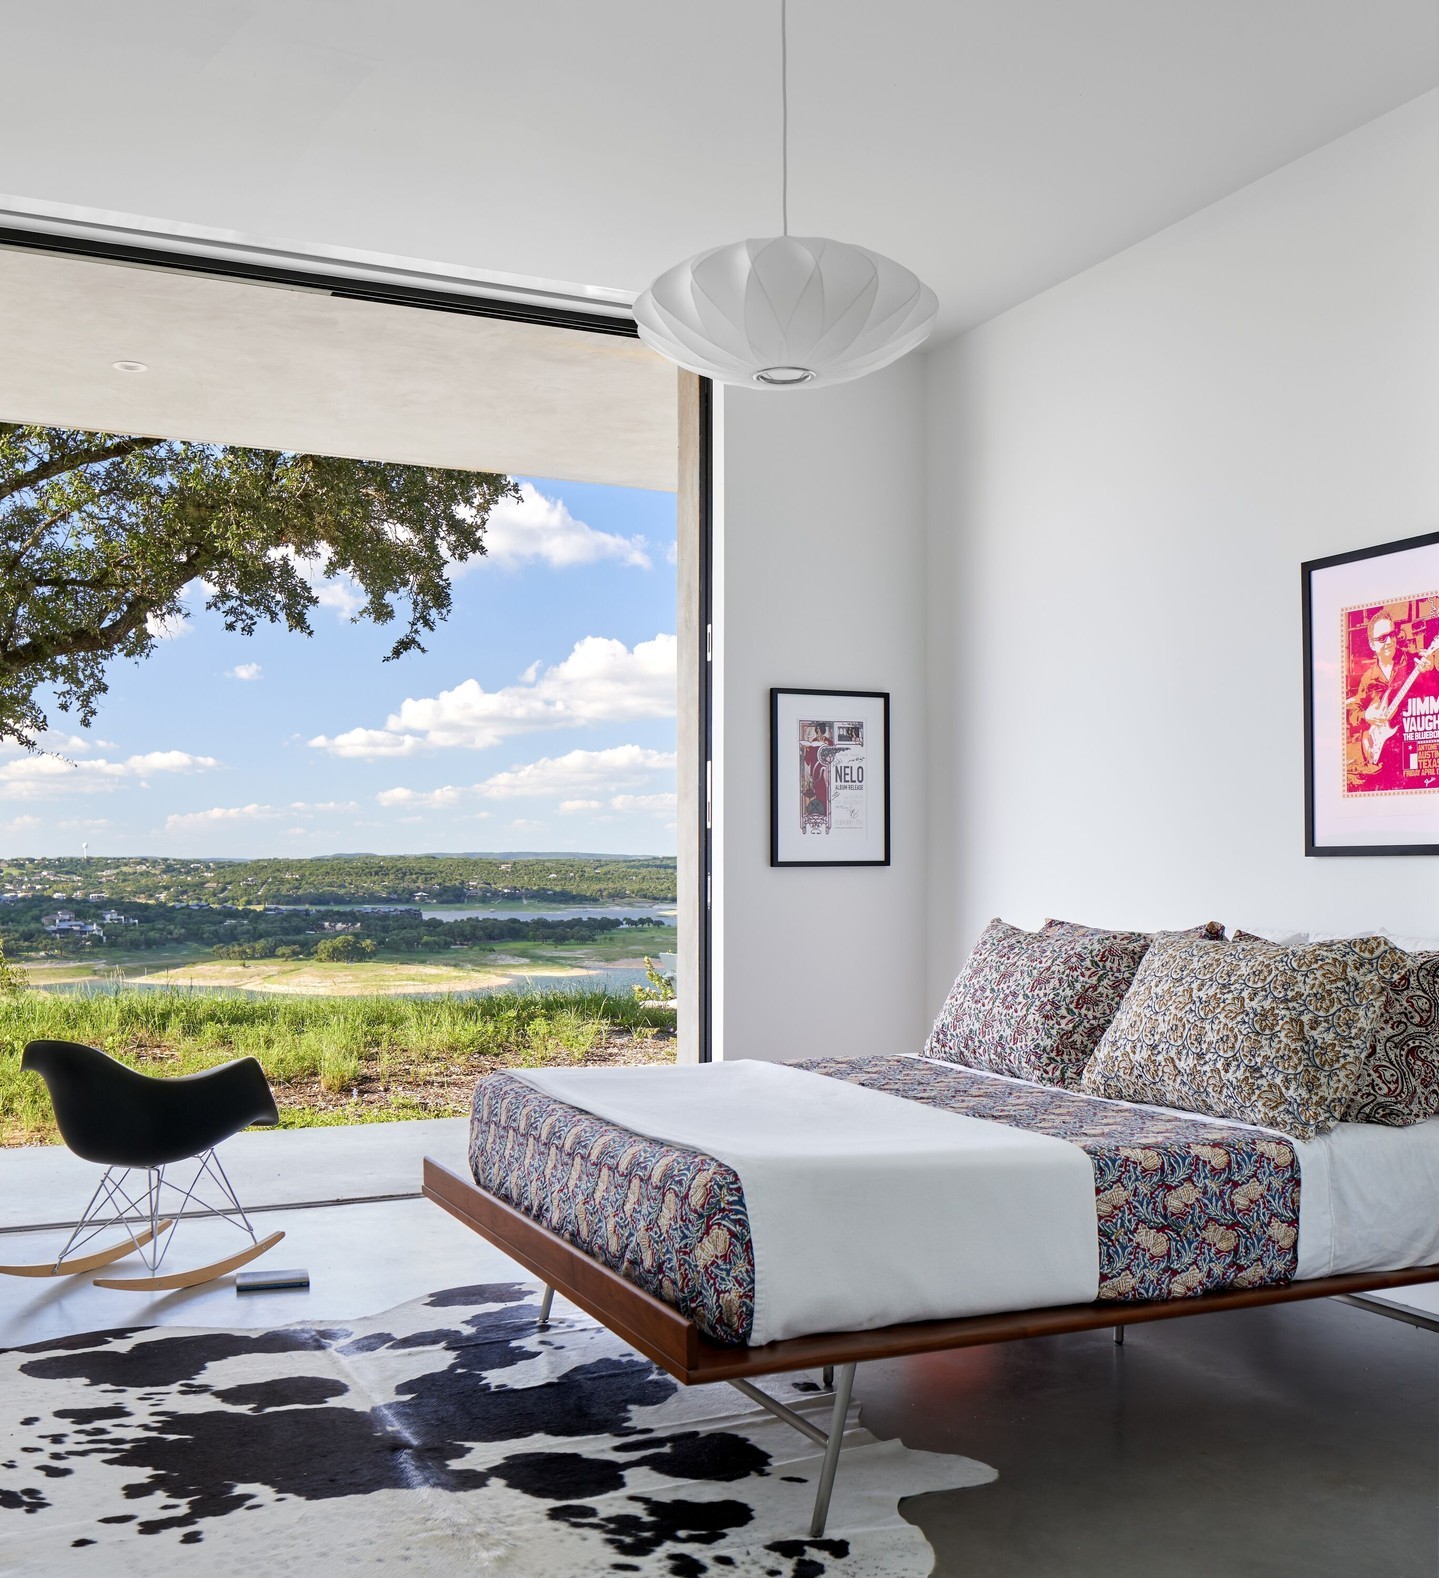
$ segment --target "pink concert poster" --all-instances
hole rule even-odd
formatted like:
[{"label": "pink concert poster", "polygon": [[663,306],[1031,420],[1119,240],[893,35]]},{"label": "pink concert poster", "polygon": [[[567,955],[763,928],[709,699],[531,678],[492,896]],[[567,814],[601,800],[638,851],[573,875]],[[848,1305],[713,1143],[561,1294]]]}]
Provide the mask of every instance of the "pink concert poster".
[{"label": "pink concert poster", "polygon": [[1439,532],[1312,562],[1304,566],[1304,618],[1306,638],[1306,852],[1310,854],[1439,853]]},{"label": "pink concert poster", "polygon": [[1400,597],[1343,609],[1344,722],[1347,738],[1344,778],[1344,794],[1439,793],[1439,669],[1439,591]]}]

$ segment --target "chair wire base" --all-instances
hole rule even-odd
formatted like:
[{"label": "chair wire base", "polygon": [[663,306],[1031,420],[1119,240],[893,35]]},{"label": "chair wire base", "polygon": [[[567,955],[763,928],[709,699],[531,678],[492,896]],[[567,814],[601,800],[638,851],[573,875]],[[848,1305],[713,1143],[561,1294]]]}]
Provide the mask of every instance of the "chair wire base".
[{"label": "chair wire base", "polygon": [[[184,1187],[167,1178],[167,1166],[144,1169],[108,1167],[55,1263],[56,1274],[63,1274],[66,1260],[75,1256],[98,1235],[116,1227],[123,1230],[131,1240],[132,1252],[139,1253],[152,1276],[157,1274],[175,1233],[163,1231],[166,1221],[178,1218],[189,1206],[197,1206],[206,1217],[226,1220],[248,1235],[252,1245],[259,1239],[212,1147],[193,1159],[196,1173]],[[130,1184],[131,1175],[143,1173],[143,1187]],[[180,1203],[167,1210],[169,1200],[178,1195]],[[207,1196],[217,1192],[219,1200]]]}]

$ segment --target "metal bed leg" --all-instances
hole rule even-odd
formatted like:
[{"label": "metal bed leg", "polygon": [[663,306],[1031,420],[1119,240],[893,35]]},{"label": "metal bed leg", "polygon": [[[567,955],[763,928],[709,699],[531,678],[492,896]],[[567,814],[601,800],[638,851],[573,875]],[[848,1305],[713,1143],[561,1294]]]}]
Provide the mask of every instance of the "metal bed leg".
[{"label": "metal bed leg", "polygon": [[537,1322],[537,1327],[542,1328],[548,1327],[555,1290],[553,1286],[546,1285],[542,1297]]},{"label": "metal bed leg", "polygon": [[828,1390],[833,1390],[835,1368],[833,1364],[828,1364],[823,1367],[822,1374],[822,1383],[824,1388]]},{"label": "metal bed leg", "polygon": [[832,1490],[845,1428],[856,1367],[854,1361],[839,1367],[829,1434],[820,1475],[810,1532],[811,1538],[818,1539],[824,1534]]},{"label": "metal bed leg", "polygon": [[1412,1308],[1393,1306],[1373,1299],[1345,1294],[1334,1295],[1337,1302],[1345,1303],[1357,1309],[1426,1330],[1439,1332],[1439,1318]]},{"label": "metal bed leg", "polygon": [[1123,1326],[1115,1326],[1113,1330],[1113,1341],[1116,1346],[1123,1346],[1125,1338],[1125,1330]]},{"label": "metal bed leg", "polygon": [[824,1449],[811,1526],[811,1538],[821,1538],[824,1530],[846,1423],[856,1367],[855,1361],[839,1366],[829,1431],[825,1431],[787,1405],[770,1396],[752,1383],[741,1379],[730,1379],[729,1384]]}]

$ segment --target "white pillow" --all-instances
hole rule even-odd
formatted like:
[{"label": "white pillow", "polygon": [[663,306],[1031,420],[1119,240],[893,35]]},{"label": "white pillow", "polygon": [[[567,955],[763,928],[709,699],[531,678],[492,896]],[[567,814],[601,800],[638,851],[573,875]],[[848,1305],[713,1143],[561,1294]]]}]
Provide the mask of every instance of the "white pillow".
[{"label": "white pillow", "polygon": [[[1311,935],[1310,941],[1350,940],[1357,935],[1379,935],[1404,952],[1414,953],[1439,952],[1439,939],[1402,934],[1384,927],[1380,927],[1361,933],[1347,932],[1317,932]],[[1256,931],[1255,935],[1264,935]]]},{"label": "white pillow", "polygon": [[1415,953],[1439,952],[1439,938],[1428,938],[1384,932],[1386,939],[1404,952]]},{"label": "white pillow", "polygon": [[1234,931],[1244,931],[1255,937],[1286,947],[1302,946],[1312,941],[1329,940],[1316,935],[1281,927],[1245,924],[1234,928]]}]

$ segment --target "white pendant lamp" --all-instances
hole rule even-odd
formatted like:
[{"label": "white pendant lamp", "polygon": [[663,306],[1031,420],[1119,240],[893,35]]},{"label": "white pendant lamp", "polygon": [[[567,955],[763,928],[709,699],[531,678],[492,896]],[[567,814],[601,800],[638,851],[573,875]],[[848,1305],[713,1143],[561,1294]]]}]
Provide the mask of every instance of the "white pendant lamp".
[{"label": "white pendant lamp", "polygon": [[816,387],[849,381],[881,368],[920,344],[930,333],[938,306],[934,293],[900,264],[864,248],[824,238],[788,235],[787,0],[781,0],[783,235],[737,242],[705,251],[664,272],[636,299],[633,309],[642,341],[686,369],[725,383],[764,388]]}]

